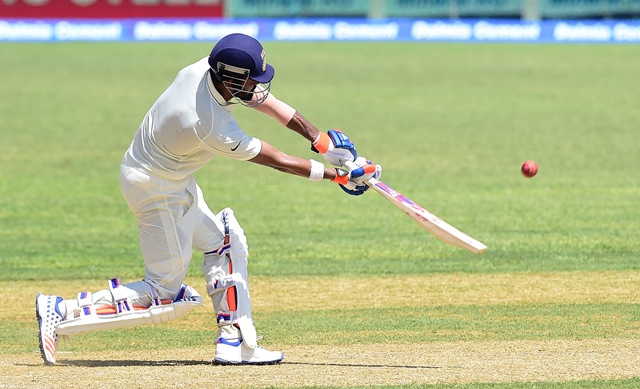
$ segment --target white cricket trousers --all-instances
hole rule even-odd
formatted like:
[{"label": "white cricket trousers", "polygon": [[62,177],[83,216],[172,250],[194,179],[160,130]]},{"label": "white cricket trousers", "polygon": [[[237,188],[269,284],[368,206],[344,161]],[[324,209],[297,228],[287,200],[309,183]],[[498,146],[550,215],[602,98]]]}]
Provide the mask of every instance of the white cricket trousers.
[{"label": "white cricket trousers", "polygon": [[122,163],[120,171],[120,187],[123,196],[137,220],[139,230],[140,244],[146,272],[145,280],[156,286],[160,299],[173,299],[179,291],[187,272],[194,247],[197,251],[206,252],[216,250],[223,246],[224,234],[224,227],[222,222],[209,208],[205,201],[201,190],[191,175],[181,180],[170,180],[145,172],[141,168],[131,166],[127,163]]}]

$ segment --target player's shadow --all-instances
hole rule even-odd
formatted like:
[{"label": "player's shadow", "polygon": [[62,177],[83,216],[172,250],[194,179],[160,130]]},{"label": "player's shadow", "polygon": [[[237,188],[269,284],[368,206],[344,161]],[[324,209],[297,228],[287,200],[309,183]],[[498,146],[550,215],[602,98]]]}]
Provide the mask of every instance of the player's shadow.
[{"label": "player's shadow", "polygon": [[441,366],[435,366],[413,365],[402,365],[380,364],[354,363],[341,363],[303,362],[288,361],[280,363],[283,365],[298,365],[321,366],[328,366],[351,367],[374,368],[388,368],[411,369],[441,369]]},{"label": "player's shadow", "polygon": [[[158,361],[136,360],[67,360],[58,362],[58,366],[93,367],[129,367],[133,366],[150,367],[183,366],[206,365],[219,366],[211,361],[185,360],[170,360]],[[378,364],[358,363],[302,362],[290,361],[284,361],[278,365],[296,365],[319,366],[357,367],[364,368],[386,368],[409,369],[441,369],[441,366],[411,365]]]},{"label": "player's shadow", "polygon": [[87,367],[129,367],[133,366],[152,367],[181,366],[206,365],[213,365],[213,361],[193,360],[171,360],[159,361],[137,360],[65,360],[57,362],[57,365],[64,366]]}]

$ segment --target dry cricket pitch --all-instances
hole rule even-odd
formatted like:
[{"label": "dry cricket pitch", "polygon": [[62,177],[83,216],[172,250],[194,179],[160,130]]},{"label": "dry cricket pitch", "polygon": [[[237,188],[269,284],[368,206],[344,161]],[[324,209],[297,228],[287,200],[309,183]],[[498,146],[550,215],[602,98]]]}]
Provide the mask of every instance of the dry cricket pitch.
[{"label": "dry cricket pitch", "polygon": [[202,388],[222,386],[228,388],[267,387],[329,386],[388,385],[440,383],[568,381],[594,379],[618,379],[640,376],[640,340],[587,340],[582,341],[544,341],[475,342],[353,346],[340,348],[310,346],[285,348],[285,359],[282,364],[269,366],[212,366],[212,349],[168,350],[153,353],[134,351],[112,353],[64,353],[59,355],[60,363],[51,367],[43,365],[38,353],[0,359],[0,388],[111,388],[115,387],[138,388]]}]

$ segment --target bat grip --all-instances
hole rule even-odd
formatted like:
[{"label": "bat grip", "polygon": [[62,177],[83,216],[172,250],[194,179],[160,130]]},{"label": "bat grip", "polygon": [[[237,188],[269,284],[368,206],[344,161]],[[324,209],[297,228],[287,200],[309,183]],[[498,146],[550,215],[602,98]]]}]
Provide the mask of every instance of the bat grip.
[{"label": "bat grip", "polygon": [[[345,161],[343,165],[349,169],[349,170],[353,170],[359,168],[359,166],[352,161]],[[376,185],[375,184],[379,181],[374,178],[372,176],[372,178],[362,181],[366,184],[371,187]]]}]

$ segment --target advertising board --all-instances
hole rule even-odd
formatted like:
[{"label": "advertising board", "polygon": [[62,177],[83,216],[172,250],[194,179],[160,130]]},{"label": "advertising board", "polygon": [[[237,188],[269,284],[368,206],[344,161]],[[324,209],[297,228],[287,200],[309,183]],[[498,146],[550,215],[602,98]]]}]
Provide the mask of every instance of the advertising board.
[{"label": "advertising board", "polygon": [[116,18],[163,18],[186,17],[220,17],[224,15],[223,10],[224,0],[0,0],[0,18],[48,18],[93,19]]}]

